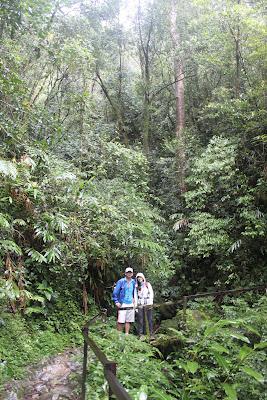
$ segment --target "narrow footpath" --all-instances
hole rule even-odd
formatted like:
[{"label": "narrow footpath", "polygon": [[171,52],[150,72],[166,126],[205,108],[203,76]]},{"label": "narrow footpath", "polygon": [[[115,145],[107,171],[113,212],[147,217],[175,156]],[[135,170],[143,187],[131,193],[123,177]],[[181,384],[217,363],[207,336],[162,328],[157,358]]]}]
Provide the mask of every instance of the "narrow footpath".
[{"label": "narrow footpath", "polygon": [[5,385],[5,392],[0,397],[1,400],[60,400],[66,399],[73,400],[78,400],[80,389],[80,379],[82,371],[82,364],[81,360],[82,354],[82,349],[69,349],[64,352],[50,358],[36,365],[27,369],[27,376],[24,380],[16,381],[14,380]]}]

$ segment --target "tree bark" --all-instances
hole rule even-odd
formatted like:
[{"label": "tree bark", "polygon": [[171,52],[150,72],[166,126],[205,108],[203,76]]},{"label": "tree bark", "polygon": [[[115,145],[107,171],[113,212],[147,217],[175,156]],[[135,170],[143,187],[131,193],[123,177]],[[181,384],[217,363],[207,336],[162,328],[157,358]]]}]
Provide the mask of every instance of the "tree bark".
[{"label": "tree bark", "polygon": [[173,45],[174,61],[175,92],[176,112],[176,124],[175,133],[178,140],[177,152],[178,178],[180,189],[182,193],[186,190],[185,181],[186,160],[185,149],[184,132],[185,122],[184,79],[184,65],[182,57],[179,53],[181,53],[181,35],[178,29],[177,24],[177,0],[172,0],[171,5],[171,14],[170,18],[171,26],[171,36]]},{"label": "tree bark", "polygon": [[112,99],[107,88],[104,83],[100,75],[99,71],[96,71],[97,81],[106,97],[110,105],[114,112],[117,122],[117,124],[120,137],[121,136],[125,146],[128,146],[129,144],[128,136],[126,130],[124,126],[124,123],[121,111],[116,101]]},{"label": "tree bark", "polygon": [[138,12],[137,16],[138,22],[139,46],[139,53],[141,73],[142,75],[144,87],[143,102],[143,117],[142,126],[143,146],[145,154],[149,153],[150,143],[150,100],[150,66],[151,60],[150,49],[151,37],[153,30],[153,17],[151,16],[149,23],[148,31],[145,38],[142,32],[141,23],[141,7],[139,2]]},{"label": "tree bark", "polygon": [[[240,83],[240,73],[241,69],[240,56],[240,24],[239,17],[237,23],[237,28],[235,42],[235,48],[236,68],[236,78],[235,91],[236,97],[239,97],[240,95],[241,84]],[[237,4],[240,5],[241,1],[242,0],[237,0]]]}]

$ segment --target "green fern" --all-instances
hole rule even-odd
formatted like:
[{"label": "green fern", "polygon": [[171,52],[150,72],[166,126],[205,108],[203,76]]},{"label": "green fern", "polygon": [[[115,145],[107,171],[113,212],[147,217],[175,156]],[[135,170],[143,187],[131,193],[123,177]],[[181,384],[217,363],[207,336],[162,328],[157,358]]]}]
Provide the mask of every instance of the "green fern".
[{"label": "green fern", "polygon": [[0,227],[5,228],[9,228],[10,226],[10,224],[7,218],[6,217],[8,216],[1,213],[0,214]]},{"label": "green fern", "polygon": [[3,252],[9,252],[13,253],[17,255],[22,255],[22,250],[14,241],[10,240],[0,240],[0,250]]}]

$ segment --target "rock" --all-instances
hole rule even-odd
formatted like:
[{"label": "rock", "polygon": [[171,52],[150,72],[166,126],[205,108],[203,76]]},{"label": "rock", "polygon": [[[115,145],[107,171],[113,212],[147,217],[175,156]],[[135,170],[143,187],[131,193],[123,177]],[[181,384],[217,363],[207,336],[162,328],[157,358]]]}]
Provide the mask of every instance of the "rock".
[{"label": "rock", "polygon": [[39,394],[33,394],[35,395],[31,395],[31,397],[28,398],[34,400],[36,399],[39,399],[40,398]]},{"label": "rock", "polygon": [[38,397],[38,400],[51,400],[51,394],[50,393],[46,393],[44,394],[43,394]]},{"label": "rock", "polygon": [[76,400],[78,396],[73,393],[75,388],[74,385],[79,383],[71,381],[70,374],[76,373],[81,371],[81,360],[77,362],[77,354],[82,353],[80,348],[66,351],[66,352],[50,358],[43,361],[37,366],[32,367],[28,369],[28,378],[21,381],[13,381],[6,385],[5,400],[58,400],[63,399]]},{"label": "rock", "polygon": [[6,399],[7,400],[18,400],[17,394],[15,392],[11,391]]},{"label": "rock", "polygon": [[35,385],[35,390],[39,393],[47,393],[48,391],[48,390],[47,386],[43,383],[38,383],[40,384]]}]

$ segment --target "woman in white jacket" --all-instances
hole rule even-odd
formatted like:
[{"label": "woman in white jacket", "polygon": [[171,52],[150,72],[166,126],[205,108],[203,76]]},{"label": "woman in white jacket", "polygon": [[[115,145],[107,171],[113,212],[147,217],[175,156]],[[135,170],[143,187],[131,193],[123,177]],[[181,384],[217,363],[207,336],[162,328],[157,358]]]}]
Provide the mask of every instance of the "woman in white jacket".
[{"label": "woman in white jacket", "polygon": [[146,281],[146,279],[143,273],[137,273],[136,277],[136,281],[137,303],[138,307],[137,320],[138,324],[137,328],[139,337],[146,334],[147,328],[146,330],[148,324],[149,332],[150,336],[153,336],[153,324],[152,315],[154,295],[152,287],[150,283]]}]

